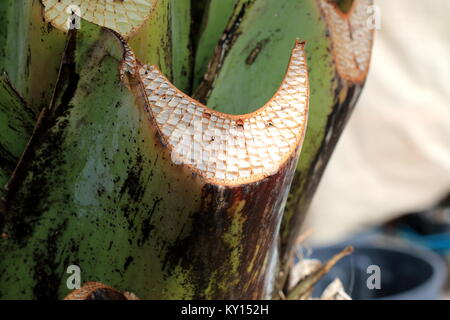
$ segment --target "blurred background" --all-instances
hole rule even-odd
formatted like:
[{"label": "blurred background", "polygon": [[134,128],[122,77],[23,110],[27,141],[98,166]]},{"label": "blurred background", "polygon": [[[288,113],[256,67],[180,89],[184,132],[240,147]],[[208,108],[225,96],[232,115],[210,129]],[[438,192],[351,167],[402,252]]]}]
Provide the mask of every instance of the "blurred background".
[{"label": "blurred background", "polygon": [[[445,260],[450,252],[450,213],[448,196],[450,189],[450,0],[374,0],[381,11],[381,29],[376,31],[371,67],[365,89],[333,155],[314,199],[304,229],[313,231],[307,246],[318,247],[357,242],[369,234],[381,233],[436,253]],[[411,272],[418,276],[422,269]],[[353,273],[353,288],[355,280]]]}]

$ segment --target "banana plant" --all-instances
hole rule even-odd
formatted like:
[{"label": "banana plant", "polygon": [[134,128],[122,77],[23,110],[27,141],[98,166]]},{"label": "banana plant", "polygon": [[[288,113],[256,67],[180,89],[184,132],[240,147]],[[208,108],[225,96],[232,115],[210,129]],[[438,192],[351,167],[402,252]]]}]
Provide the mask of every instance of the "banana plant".
[{"label": "banana plant", "polygon": [[[30,57],[44,52],[58,62],[56,77],[51,71],[39,85],[47,92],[37,102],[20,89],[28,86],[34,92],[34,81],[17,82],[23,70],[39,70],[39,61],[30,59],[20,69],[3,67],[7,74],[4,90],[0,92],[1,116],[21,139],[22,143],[11,147],[13,133],[1,135],[0,146],[14,155],[2,171],[4,179],[9,179],[0,213],[0,298],[62,298],[69,294],[67,266],[79,266],[83,282],[100,282],[106,284],[102,293],[131,291],[143,299],[256,299],[277,297],[284,287],[301,222],[326,163],[363,86],[369,64],[372,33],[363,22],[370,0],[355,0],[350,3],[332,3],[327,0],[241,0],[192,2],[188,0],[62,1],[43,0],[26,2],[38,18],[24,15],[23,24],[33,30],[36,22],[43,24],[41,38],[16,37],[30,47]],[[0,11],[9,18],[22,13],[23,7],[7,4]],[[2,52],[3,61],[20,57]],[[12,25],[11,19],[2,20],[6,27]],[[14,38],[8,31],[1,40]],[[54,42],[46,43],[49,31]],[[44,45],[32,46],[36,38]]]}]

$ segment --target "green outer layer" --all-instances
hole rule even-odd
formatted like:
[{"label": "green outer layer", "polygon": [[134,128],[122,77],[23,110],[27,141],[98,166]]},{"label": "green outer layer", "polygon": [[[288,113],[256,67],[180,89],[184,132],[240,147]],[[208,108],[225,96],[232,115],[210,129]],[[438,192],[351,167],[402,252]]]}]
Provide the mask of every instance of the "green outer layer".
[{"label": "green outer layer", "polygon": [[[66,35],[62,32],[51,27],[51,25],[43,22],[41,1],[35,0],[20,1],[16,0],[5,0],[0,3],[0,71],[6,73],[9,80],[17,91],[14,95],[21,96],[36,113],[48,104],[53,94],[62,56],[66,43]],[[190,51],[188,47],[190,27],[190,1],[160,0],[153,11],[151,20],[141,34],[136,35],[135,44],[139,41],[149,46],[145,57],[152,63],[160,65],[169,70],[175,83],[184,89],[189,88],[190,72]],[[13,105],[11,110],[6,108],[12,101],[2,99],[2,122],[6,125],[0,136],[1,154],[0,191],[7,181],[31,134],[29,119],[21,118],[23,112],[19,110],[17,116]],[[169,54],[165,46],[172,47],[173,54]],[[177,46],[172,46],[172,41],[176,42]],[[23,119],[23,124],[17,119]],[[3,93],[9,95],[10,91]]]},{"label": "green outer layer", "polygon": [[0,164],[0,199],[4,196],[4,187],[11,175],[32,133],[35,121],[35,115],[33,111],[27,107],[25,103],[18,95],[11,86],[5,76],[1,76],[0,79]]},{"label": "green outer layer", "polygon": [[233,13],[233,9],[235,5],[239,0],[208,0],[208,6],[202,25],[201,33],[198,45],[196,49],[195,64],[194,70],[193,87],[196,88],[199,84],[204,74],[207,70],[207,68],[210,58],[214,54],[214,50],[221,37],[223,32],[227,25],[228,21]]},{"label": "green outer layer", "polygon": [[172,53],[172,77],[171,81],[182,91],[187,92],[190,90],[190,85],[192,70],[192,60],[190,42],[191,20],[191,0],[171,0],[171,29],[172,33],[171,37]]},{"label": "green outer layer", "polygon": [[52,96],[66,42],[66,35],[62,32],[53,28],[44,22],[42,17],[42,6],[39,0],[1,0],[0,5],[0,72],[6,72],[13,86],[25,100],[30,107],[37,111],[48,105]]},{"label": "green outer layer", "polygon": [[[170,286],[172,282],[184,281],[184,275],[175,270],[171,275],[164,273],[157,257],[179,234],[185,219],[200,204],[200,194],[191,188],[182,188],[176,182],[171,183],[170,173],[165,167],[164,154],[150,138],[152,134],[146,114],[136,106],[134,95],[120,82],[118,74],[122,51],[120,42],[110,33],[84,22],[75,42],[74,65],[65,64],[52,113],[48,112],[39,126],[19,171],[24,176],[16,177],[7,202],[8,206],[4,231],[8,234],[8,239],[0,239],[0,298],[61,298],[69,292],[65,285],[66,268],[73,263],[81,267],[82,281],[101,281],[123,290],[131,290],[143,298],[180,298],[189,296],[189,287]],[[178,194],[180,200],[162,201],[170,193]],[[152,232],[154,220],[159,222],[159,228]],[[164,281],[166,291],[161,291],[162,284],[157,281]]]},{"label": "green outer layer", "polygon": [[[170,284],[172,280],[185,281],[184,275],[173,272],[158,283],[158,276],[149,283],[142,280],[143,274],[163,274],[155,257],[164,245],[174,241],[171,231],[178,235],[181,227],[188,229],[182,222],[173,224],[175,213],[190,215],[189,204],[175,202],[161,203],[161,198],[174,191],[198,209],[201,197],[190,190],[177,190],[177,186],[154,182],[163,180],[164,170],[160,170],[162,154],[151,147],[156,145],[148,142],[148,116],[137,111],[133,95],[118,82],[117,74],[122,48],[111,35],[100,35],[99,28],[83,20],[77,51],[77,67],[83,66],[83,70],[70,70],[70,64],[64,65],[56,97],[51,109],[56,109],[54,114],[47,109],[13,182],[9,198],[5,227],[0,216],[0,228],[8,233],[8,239],[0,239],[0,296],[16,298],[62,297],[70,291],[64,285],[66,264],[81,264],[83,280],[100,280],[124,289],[131,288],[143,297],[177,298],[193,296],[188,285],[183,290]],[[142,31],[143,39],[137,34],[133,39],[135,45],[141,45],[143,57],[167,70],[176,83],[186,86],[190,78],[188,41],[190,22],[189,17],[190,1],[160,0],[152,18]],[[21,113],[9,114],[16,109],[4,95],[11,92],[0,89],[1,107],[0,120],[9,122],[14,128],[2,131],[1,142],[11,149],[15,159],[4,159],[10,162],[1,176],[2,182],[7,180],[31,133],[34,121],[17,122]],[[66,44],[66,36],[47,25],[42,25],[43,38],[41,46],[31,43],[30,50],[16,48],[20,52],[29,52],[29,61],[37,61],[48,53],[54,54],[55,66],[60,66],[59,49],[52,45],[55,41]],[[12,65],[22,63],[22,56],[11,50],[24,43],[13,39],[10,35],[18,32],[7,29],[0,39],[2,44],[11,42],[14,46],[9,50],[3,50],[0,61],[23,89],[32,84],[20,80],[22,68]],[[19,27],[25,28],[30,21],[42,21],[40,3],[33,0],[33,6],[18,6],[19,2],[11,1],[0,9],[1,17],[21,16]],[[144,244],[153,226],[149,224],[148,212],[154,213],[153,217],[163,224],[157,245]],[[107,51],[98,54],[104,56],[98,68],[92,69],[96,62],[88,53],[96,40],[108,42]],[[47,82],[52,76],[52,72],[39,80],[53,92],[53,85]],[[143,191],[139,179],[144,179],[153,186]],[[28,135],[21,132],[14,137],[13,133],[26,127]],[[117,211],[117,217],[101,213]],[[18,138],[13,147],[9,138]],[[33,65],[34,70],[41,70],[42,66]],[[42,57],[41,47],[48,49]],[[34,17],[26,16],[31,9]],[[61,246],[55,244],[56,238],[61,242]],[[96,257],[104,263],[94,262]],[[76,231],[82,225],[83,232]],[[146,196],[147,202],[139,201]],[[173,40],[177,41],[171,50]],[[102,242],[109,237],[109,243]],[[121,273],[120,268],[128,270]]]},{"label": "green outer layer", "polygon": [[155,4],[153,11],[146,23],[141,27],[137,33],[131,36],[129,43],[139,60],[143,63],[151,65],[157,65],[164,74],[181,90],[186,92],[190,89],[191,67],[191,51],[189,46],[190,34],[190,0],[158,0]]}]

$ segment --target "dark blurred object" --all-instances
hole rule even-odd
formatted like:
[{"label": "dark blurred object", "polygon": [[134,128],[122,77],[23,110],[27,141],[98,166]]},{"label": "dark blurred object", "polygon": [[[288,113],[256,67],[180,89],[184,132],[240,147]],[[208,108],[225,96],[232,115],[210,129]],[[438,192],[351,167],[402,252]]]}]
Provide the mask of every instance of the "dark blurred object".
[{"label": "dark blurred object", "polygon": [[[347,293],[355,300],[373,299],[406,300],[418,299],[423,300],[440,299],[441,297],[447,274],[447,269],[442,259],[430,250],[415,246],[402,244],[399,240],[381,235],[377,229],[371,229],[366,233],[362,233],[335,246],[315,248],[310,258],[325,261],[338,252],[348,243],[356,247],[353,254],[337,263],[335,267],[315,286],[313,296],[318,297],[330,282],[337,278],[341,280]],[[367,283],[373,273],[367,268],[371,266],[379,267],[380,273],[380,289],[370,289]]]},{"label": "dark blurred object", "polygon": [[[377,299],[406,300],[418,299],[422,300],[441,299],[447,276],[448,270],[444,261],[437,253],[444,255],[450,253],[450,193],[435,206],[427,210],[409,213],[388,222],[381,226],[368,229],[331,246],[314,248],[309,258],[325,261],[348,245],[352,245],[356,248],[353,254],[337,263],[335,267],[315,286],[313,296],[318,297],[330,282],[337,278],[341,280],[347,293],[355,300],[366,299]],[[381,289],[368,289],[367,281],[371,275],[367,268],[374,265],[379,267],[380,273]]]},{"label": "dark blurred object", "polygon": [[412,242],[423,246],[442,254],[447,254],[450,250],[450,193],[437,205],[425,211],[409,213],[388,222],[383,227],[384,231],[389,234],[398,236],[406,239]]}]

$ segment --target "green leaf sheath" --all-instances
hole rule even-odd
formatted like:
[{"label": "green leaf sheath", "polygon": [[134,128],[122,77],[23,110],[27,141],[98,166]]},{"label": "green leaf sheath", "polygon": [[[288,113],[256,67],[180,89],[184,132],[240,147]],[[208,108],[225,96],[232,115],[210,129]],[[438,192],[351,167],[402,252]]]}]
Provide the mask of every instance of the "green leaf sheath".
[{"label": "green leaf sheath", "polygon": [[66,34],[54,29],[43,21],[41,1],[33,0],[5,0],[0,2],[0,83],[1,87],[0,98],[0,197],[4,196],[5,191],[4,187],[13,171],[32,133],[36,118],[41,109],[48,105],[52,97],[66,43]]},{"label": "green leaf sheath", "polygon": [[195,67],[193,81],[193,88],[197,88],[207,70],[208,64],[214,53],[217,44],[221,38],[229,20],[233,13],[233,9],[238,2],[242,2],[242,0],[208,0],[208,6],[206,6],[203,19],[198,37],[199,37],[198,44],[196,48],[195,59]]},{"label": "green leaf sheath", "polygon": [[[161,290],[162,283],[170,283],[177,279],[182,282],[183,275],[174,271],[171,275],[165,273],[158,257],[164,249],[173,242],[183,226],[183,219],[176,215],[192,213],[192,207],[200,202],[200,195],[187,189],[183,195],[167,179],[162,155],[155,142],[150,140],[150,126],[145,113],[137,107],[134,95],[119,81],[119,67],[123,52],[121,43],[110,33],[84,21],[82,29],[71,39],[54,103],[40,124],[20,168],[22,175],[7,199],[8,211],[5,224],[6,239],[0,239],[0,298],[62,298],[69,292],[65,283],[67,266],[74,264],[81,266],[83,281],[99,281],[113,285],[123,290],[130,289],[145,298],[173,298],[187,296],[188,286],[184,289],[167,287],[167,292]],[[177,194],[181,198],[164,201],[170,193]],[[159,241],[149,243],[150,235]],[[153,231],[155,222],[162,227]]]},{"label": "green leaf sheath", "polygon": [[43,21],[42,6],[39,0],[1,0],[0,5],[0,72],[6,72],[12,85],[31,108],[38,112],[49,103],[53,93],[66,42],[66,35]]},{"label": "green leaf sheath", "polygon": [[13,88],[5,76],[1,76],[0,79],[0,164],[0,199],[5,195],[5,191],[4,187],[11,175],[32,133],[36,117],[34,113],[25,103]]},{"label": "green leaf sheath", "polygon": [[171,39],[172,49],[172,82],[181,90],[185,92],[189,92],[192,72],[191,37],[191,1],[187,0],[171,0],[171,27],[172,35]]},{"label": "green leaf sheath", "polygon": [[164,74],[182,91],[188,92],[190,88],[190,83],[192,70],[190,41],[191,23],[190,12],[191,14],[190,0],[157,0],[149,18],[139,30],[139,31],[130,37],[129,42],[139,60],[143,63],[151,65],[157,65]]}]

